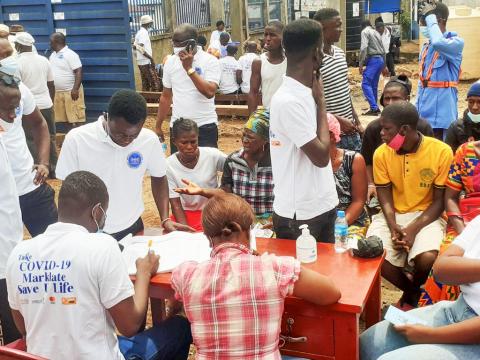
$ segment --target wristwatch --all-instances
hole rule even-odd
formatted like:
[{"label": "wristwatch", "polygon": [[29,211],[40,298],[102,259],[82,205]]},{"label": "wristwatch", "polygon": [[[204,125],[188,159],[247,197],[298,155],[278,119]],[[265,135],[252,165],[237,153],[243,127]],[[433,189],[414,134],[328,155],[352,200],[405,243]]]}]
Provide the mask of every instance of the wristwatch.
[{"label": "wristwatch", "polygon": [[192,75],[197,71],[195,69],[191,68],[187,71],[187,73],[190,77]]}]

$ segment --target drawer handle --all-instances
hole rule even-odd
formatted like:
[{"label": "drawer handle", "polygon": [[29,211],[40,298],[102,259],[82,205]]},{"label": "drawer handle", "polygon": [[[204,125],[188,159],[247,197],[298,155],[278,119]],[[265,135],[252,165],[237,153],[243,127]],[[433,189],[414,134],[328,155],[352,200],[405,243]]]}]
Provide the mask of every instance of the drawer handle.
[{"label": "drawer handle", "polygon": [[305,336],[297,337],[293,337],[284,335],[280,335],[280,341],[281,343],[279,345],[280,348],[284,346],[287,343],[306,343],[308,340],[309,339]]}]

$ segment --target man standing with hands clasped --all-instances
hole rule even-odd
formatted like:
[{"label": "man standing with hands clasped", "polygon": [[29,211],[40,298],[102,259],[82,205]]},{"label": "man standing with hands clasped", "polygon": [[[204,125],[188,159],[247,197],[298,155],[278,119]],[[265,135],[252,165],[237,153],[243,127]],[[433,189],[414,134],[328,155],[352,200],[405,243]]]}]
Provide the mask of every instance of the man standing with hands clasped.
[{"label": "man standing with hands clasped", "polygon": [[[156,131],[160,139],[164,141],[162,126],[164,120],[167,116],[173,100],[173,106],[170,124],[170,130],[175,120],[182,118],[190,119],[196,122],[199,129],[199,146],[208,147],[217,147],[218,135],[218,120],[215,108],[214,98],[220,81],[221,73],[219,61],[212,55],[205,52],[197,44],[198,30],[190,24],[183,24],[176,28],[172,38],[174,55],[169,57],[164,66],[163,81],[164,89],[161,97],[157,116]],[[177,149],[170,140],[171,151],[172,155]]]},{"label": "man standing with hands clasped", "polygon": [[270,125],[270,143],[273,178],[275,183],[273,225],[278,238],[296,239],[300,234],[299,225],[308,224],[311,233],[317,241],[334,243],[334,224],[336,217],[335,209],[338,204],[338,200],[330,158],[330,141],[323,87],[320,77],[320,71],[323,55],[322,26],[314,20],[301,19],[288,24],[283,34],[283,43],[288,61],[286,75],[281,86],[273,96],[270,109],[271,116]]}]

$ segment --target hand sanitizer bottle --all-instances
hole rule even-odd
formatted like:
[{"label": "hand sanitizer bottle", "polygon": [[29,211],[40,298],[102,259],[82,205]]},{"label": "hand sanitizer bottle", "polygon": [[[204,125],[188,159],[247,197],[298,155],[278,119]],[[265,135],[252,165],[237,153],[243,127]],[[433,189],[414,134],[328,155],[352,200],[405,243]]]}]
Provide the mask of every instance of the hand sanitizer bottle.
[{"label": "hand sanitizer bottle", "polygon": [[299,227],[302,231],[302,233],[296,241],[296,249],[297,259],[302,263],[314,263],[317,259],[317,243],[315,238],[311,235],[307,224],[304,224]]}]

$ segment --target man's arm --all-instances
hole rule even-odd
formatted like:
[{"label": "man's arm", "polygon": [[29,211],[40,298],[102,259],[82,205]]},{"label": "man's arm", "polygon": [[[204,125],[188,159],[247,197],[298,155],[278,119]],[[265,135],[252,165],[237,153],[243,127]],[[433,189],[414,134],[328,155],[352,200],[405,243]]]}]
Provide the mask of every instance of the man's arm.
[{"label": "man's arm", "polygon": [[23,338],[27,337],[26,336],[26,329],[24,319],[20,311],[11,309],[11,311],[14,322],[18,331],[19,331]]},{"label": "man's arm", "polygon": [[398,238],[401,235],[400,228],[396,223],[395,210],[393,203],[393,198],[392,187],[391,183],[386,185],[376,185],[376,189],[378,197],[378,201],[379,201],[382,211],[392,235],[392,237]]},{"label": "man's arm", "polygon": [[159,213],[163,228],[167,232],[176,231],[174,230],[185,231],[189,231],[194,232],[194,229],[186,225],[176,223],[169,219],[169,194],[168,181],[166,176],[158,177],[153,177],[152,175],[151,180],[152,193]]},{"label": "man's arm", "polygon": [[172,102],[173,93],[171,88],[164,87],[160,99],[158,111],[157,113],[156,130],[157,135],[161,138],[162,142],[166,141],[164,135],[162,128],[163,121],[167,118]]},{"label": "man's arm", "polygon": [[432,14],[426,17],[426,21],[428,29],[430,35],[430,39],[432,48],[448,58],[449,60],[460,59],[461,61],[461,54],[463,50],[464,46],[464,40],[456,36],[449,38],[445,38],[443,34],[438,25],[436,15]]},{"label": "man's arm", "polygon": [[48,89],[50,97],[52,101],[53,103],[55,99],[55,88],[54,81],[48,81],[47,84]]},{"label": "man's arm", "polygon": [[43,183],[47,178],[49,174],[49,165],[50,143],[50,135],[46,121],[37,106],[35,109],[30,115],[23,115],[22,119],[22,123],[26,131],[33,137],[38,156],[38,164],[34,164],[34,168],[37,172],[33,182],[37,185]]},{"label": "man's arm", "polygon": [[[152,253],[147,254],[144,258],[137,259],[136,264],[137,269],[134,287],[134,295],[127,298],[110,308],[108,310],[114,321],[115,325],[121,334],[127,337],[131,337],[138,333],[144,321],[147,311],[149,296],[149,289],[151,277],[156,274],[159,264],[159,256]],[[107,284],[111,286],[115,284]]]},{"label": "man's arm", "polygon": [[326,109],[323,86],[321,79],[317,79],[315,75],[313,75],[314,79],[313,80],[312,94],[317,105],[317,136],[312,140],[301,147],[302,150],[316,167],[326,167],[330,161],[330,137],[328,128],[327,115],[325,109]]},{"label": "man's arm", "polygon": [[82,67],[80,67],[72,71],[74,72],[75,80],[74,85],[71,92],[71,97],[74,101],[78,100],[79,96],[79,91],[82,81]]},{"label": "man's arm", "polygon": [[353,224],[363,212],[367,199],[367,188],[366,167],[365,162],[363,158],[360,154],[356,154],[353,161],[352,170],[353,175],[351,179],[352,199],[351,203],[346,210],[346,218],[349,225]]},{"label": "man's arm", "polygon": [[190,77],[195,86],[200,93],[207,98],[210,99],[214,98],[215,95],[218,88],[218,85],[215,83],[204,79],[196,72],[189,76]]},{"label": "man's arm", "polygon": [[242,84],[242,70],[238,69],[236,71],[236,80],[239,85]]},{"label": "man's arm", "polygon": [[252,63],[250,83],[250,91],[247,100],[249,112],[250,114],[254,112],[257,108],[259,104],[259,97],[261,82],[261,59],[255,59]]}]

